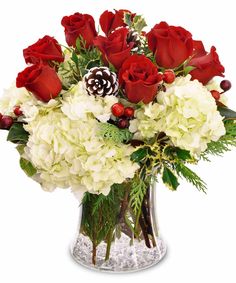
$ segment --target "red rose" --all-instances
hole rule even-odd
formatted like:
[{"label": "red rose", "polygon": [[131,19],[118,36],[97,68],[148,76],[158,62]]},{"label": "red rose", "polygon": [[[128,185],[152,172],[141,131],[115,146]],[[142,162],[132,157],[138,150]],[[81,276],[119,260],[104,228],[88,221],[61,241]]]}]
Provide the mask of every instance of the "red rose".
[{"label": "red rose", "polygon": [[213,77],[218,76],[224,77],[223,73],[224,73],[225,69],[224,68],[221,64],[219,60],[219,57],[214,46],[211,49],[210,53],[206,53],[204,46],[201,41],[194,41],[194,57],[190,60],[189,65],[195,67],[195,69],[190,72],[192,79],[196,79],[200,81],[204,85],[208,83]]},{"label": "red rose", "polygon": [[65,60],[64,59],[61,47],[58,42],[54,38],[47,35],[37,41],[37,42],[23,50],[23,53],[26,63],[30,63],[35,64],[39,63],[41,61],[47,62],[48,61],[53,61],[62,62]]},{"label": "red rose", "polygon": [[134,43],[130,43],[130,44],[127,43],[127,39],[128,29],[124,28],[119,28],[121,29],[116,30],[111,34],[107,37],[99,36],[94,40],[94,45],[97,46],[102,53],[102,57],[104,62],[104,64],[109,65],[109,61],[116,69],[119,69],[124,61],[130,56],[130,53]]},{"label": "red rose", "polygon": [[51,99],[57,97],[60,92],[62,88],[62,84],[57,74],[54,69],[47,65],[40,64],[36,65],[33,65],[29,67],[28,67],[23,71],[19,73],[17,78],[16,80],[16,84],[17,88],[24,87],[35,95],[37,99],[47,102]]},{"label": "red rose", "polygon": [[120,27],[124,27],[128,25],[124,22],[124,14],[126,13],[130,13],[131,15],[131,19],[133,19],[135,15],[128,10],[123,10],[123,9],[121,10],[115,10],[115,12],[111,12],[107,10],[100,16],[100,25],[103,32],[107,35],[108,35],[117,28]]},{"label": "red rose", "polygon": [[76,41],[78,37],[82,36],[82,37],[86,42],[86,48],[88,48],[93,45],[93,39],[97,36],[97,32],[95,28],[95,24],[94,20],[92,16],[87,14],[75,13],[74,15],[68,16],[63,17],[62,21],[61,22],[62,25],[65,29],[66,43],[70,46],[76,47]]},{"label": "red rose", "polygon": [[146,104],[154,100],[157,93],[158,87],[158,83],[162,80],[162,76],[158,72],[157,68],[148,58],[143,55],[132,55],[123,63],[122,67],[119,72],[119,82],[121,86],[124,90],[124,92],[130,102],[137,103],[141,101]]},{"label": "red rose", "polygon": [[159,66],[164,68],[171,69],[178,67],[180,65],[193,54],[193,44],[192,35],[188,31],[181,27],[169,26],[166,22],[162,22],[154,26],[151,31],[147,35],[149,49],[154,53],[156,61]]}]

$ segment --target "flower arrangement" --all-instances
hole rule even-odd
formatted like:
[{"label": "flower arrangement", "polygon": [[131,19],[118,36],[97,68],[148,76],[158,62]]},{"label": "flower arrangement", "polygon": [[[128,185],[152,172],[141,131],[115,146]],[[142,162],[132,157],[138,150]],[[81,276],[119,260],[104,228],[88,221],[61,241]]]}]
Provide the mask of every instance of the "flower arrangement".
[{"label": "flower arrangement", "polygon": [[65,36],[68,46],[62,46],[52,37],[47,35],[22,51],[27,67],[19,73],[14,84],[6,91],[0,102],[0,128],[8,131],[7,141],[15,143],[20,156],[20,166],[29,177],[41,184],[42,188],[47,191],[52,191],[56,188],[70,188],[78,197],[82,197],[83,210],[81,232],[91,240],[93,250],[92,261],[96,265],[96,249],[102,241],[106,243],[106,260],[109,259],[111,244],[117,229],[134,239],[144,239],[147,247],[155,247],[154,232],[149,228],[148,212],[144,210],[152,182],[160,177],[168,188],[175,191],[179,185],[179,179],[183,178],[205,193],[206,183],[190,169],[187,164],[197,164],[200,159],[209,161],[209,155],[221,155],[236,144],[236,113],[228,108],[225,94],[231,87],[230,81],[224,79],[220,82],[215,80],[215,76],[224,77],[224,68],[220,62],[215,46],[208,52],[201,41],[194,40],[191,33],[182,27],[170,26],[165,21],[155,25],[150,31],[146,32],[146,23],[143,17],[127,10],[105,11],[100,17],[100,24],[103,35],[98,35],[92,15],[78,13],[63,17],[61,23],[65,30]]}]

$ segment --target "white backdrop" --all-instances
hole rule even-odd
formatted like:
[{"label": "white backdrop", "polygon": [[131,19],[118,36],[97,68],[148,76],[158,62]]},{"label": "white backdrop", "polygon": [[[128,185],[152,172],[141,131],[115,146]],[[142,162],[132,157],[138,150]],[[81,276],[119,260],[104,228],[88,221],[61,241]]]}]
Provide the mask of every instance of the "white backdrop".
[{"label": "white backdrop", "polygon": [[[236,231],[235,226],[236,204],[235,167],[236,151],[227,154],[222,158],[214,158],[211,163],[201,163],[196,170],[208,184],[208,194],[204,195],[184,182],[177,192],[171,192],[160,185],[157,190],[158,211],[161,233],[168,246],[168,254],[160,264],[148,270],[134,274],[120,275],[107,275],[84,269],[73,262],[68,251],[70,241],[73,237],[77,222],[78,204],[69,191],[59,190],[53,193],[44,193],[38,185],[26,177],[18,166],[18,155],[12,144],[7,143],[5,133],[0,133],[0,282],[8,283],[13,282],[35,283],[48,282],[79,282],[83,280],[93,280],[97,282],[119,281],[130,282],[168,282],[194,283],[205,282],[236,282],[235,265],[236,243]],[[64,34],[60,22],[62,17],[76,12],[89,13],[97,18],[105,9],[126,8],[138,13],[144,14],[150,27],[162,20],[174,25],[181,25],[193,33],[195,39],[202,39],[208,47],[214,44],[226,69],[226,77],[232,81],[235,86],[228,94],[230,106],[236,110],[236,87],[235,15],[233,1],[200,1],[164,1],[116,0],[110,1],[100,0],[74,1],[62,0],[52,1],[8,0],[0,4],[0,47],[1,61],[0,92],[12,82],[25,65],[22,55],[22,49],[46,34],[54,36],[64,44]]]}]

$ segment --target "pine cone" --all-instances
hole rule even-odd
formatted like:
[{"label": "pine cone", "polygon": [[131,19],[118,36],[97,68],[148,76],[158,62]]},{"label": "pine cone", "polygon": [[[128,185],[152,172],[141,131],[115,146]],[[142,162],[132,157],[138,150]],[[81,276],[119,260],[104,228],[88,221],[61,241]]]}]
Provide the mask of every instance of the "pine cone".
[{"label": "pine cone", "polygon": [[128,44],[132,42],[133,43],[134,43],[132,50],[133,51],[137,51],[138,49],[141,45],[141,40],[140,36],[138,32],[134,30],[130,30],[127,36],[127,40],[126,40]]},{"label": "pine cone", "polygon": [[117,76],[115,73],[110,71],[109,68],[105,67],[95,67],[91,69],[90,69],[88,73],[84,76],[84,80],[86,87],[86,89],[89,95],[101,96],[103,97],[107,95],[116,95],[118,90],[118,85],[119,87]]}]

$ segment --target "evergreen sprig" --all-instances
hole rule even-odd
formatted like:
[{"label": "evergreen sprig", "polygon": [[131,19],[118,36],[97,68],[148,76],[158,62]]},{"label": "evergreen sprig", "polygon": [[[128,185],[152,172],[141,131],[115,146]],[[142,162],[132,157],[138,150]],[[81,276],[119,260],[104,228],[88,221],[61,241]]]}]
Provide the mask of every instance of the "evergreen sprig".
[{"label": "evergreen sprig", "polygon": [[130,198],[130,203],[135,215],[137,216],[139,213],[140,212],[144,197],[146,193],[147,187],[146,183],[141,179],[136,176],[132,181],[131,183]]},{"label": "evergreen sprig", "polygon": [[225,135],[221,137],[218,141],[213,141],[209,143],[206,151],[202,153],[201,158],[204,160],[209,161],[208,155],[221,156],[226,152],[232,150],[232,147],[236,147],[236,124],[234,120],[228,120],[223,124],[225,125],[226,133]]},{"label": "evergreen sprig", "polygon": [[106,123],[100,123],[99,126],[99,134],[104,138],[112,141],[116,143],[126,143],[130,141],[132,139],[133,135],[128,129],[120,129],[114,125]]}]

